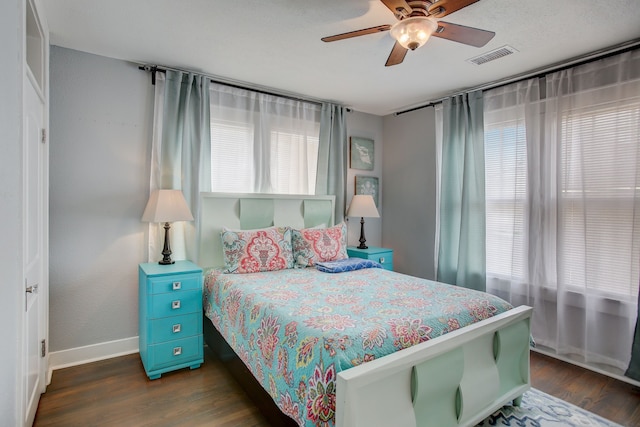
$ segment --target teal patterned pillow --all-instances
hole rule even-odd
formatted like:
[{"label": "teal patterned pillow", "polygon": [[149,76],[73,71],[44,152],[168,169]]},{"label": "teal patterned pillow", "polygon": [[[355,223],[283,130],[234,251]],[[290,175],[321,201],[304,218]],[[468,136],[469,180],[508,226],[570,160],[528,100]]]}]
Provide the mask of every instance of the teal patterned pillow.
[{"label": "teal patterned pillow", "polygon": [[232,230],[225,227],[221,233],[224,260],[225,264],[224,273],[250,273],[279,270],[293,268],[293,261],[291,231],[290,227],[273,227],[256,230]]},{"label": "teal patterned pillow", "polygon": [[313,266],[318,262],[334,261],[348,258],[346,238],[347,236],[346,224],[343,222],[335,226],[323,229],[313,228],[298,230],[292,230],[292,235],[293,255],[295,263],[295,267],[303,268]]}]

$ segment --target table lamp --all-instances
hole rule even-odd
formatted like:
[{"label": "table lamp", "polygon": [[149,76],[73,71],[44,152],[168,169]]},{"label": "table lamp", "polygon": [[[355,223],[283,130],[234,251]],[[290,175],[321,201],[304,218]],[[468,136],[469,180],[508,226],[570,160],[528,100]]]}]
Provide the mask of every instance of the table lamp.
[{"label": "table lamp", "polygon": [[371,217],[376,218],[380,216],[375,205],[374,198],[370,195],[354,195],[347,211],[347,216],[352,217],[361,217],[360,224],[361,224],[360,237],[359,239],[360,245],[356,247],[359,249],[367,249],[364,228],[364,217]]},{"label": "table lamp", "polygon": [[149,222],[164,223],[165,234],[164,235],[164,244],[162,254],[164,258],[158,263],[164,265],[176,263],[171,258],[170,240],[169,236],[170,222],[181,221],[191,221],[194,219],[183,195],[181,190],[176,190],[163,189],[153,191],[146,206],[142,217],[142,221]]}]

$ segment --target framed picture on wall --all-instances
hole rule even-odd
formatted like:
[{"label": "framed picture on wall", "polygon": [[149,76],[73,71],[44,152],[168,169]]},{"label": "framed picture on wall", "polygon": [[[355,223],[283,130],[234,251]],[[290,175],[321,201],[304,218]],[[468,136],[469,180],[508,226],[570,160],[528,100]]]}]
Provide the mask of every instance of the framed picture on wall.
[{"label": "framed picture on wall", "polygon": [[374,141],[371,139],[356,137],[350,137],[350,166],[352,169],[369,170],[374,170]]},{"label": "framed picture on wall", "polygon": [[368,176],[364,176],[357,175],[355,178],[355,195],[370,195],[373,197],[376,207],[379,207],[378,201],[379,189],[379,181],[377,177]]}]

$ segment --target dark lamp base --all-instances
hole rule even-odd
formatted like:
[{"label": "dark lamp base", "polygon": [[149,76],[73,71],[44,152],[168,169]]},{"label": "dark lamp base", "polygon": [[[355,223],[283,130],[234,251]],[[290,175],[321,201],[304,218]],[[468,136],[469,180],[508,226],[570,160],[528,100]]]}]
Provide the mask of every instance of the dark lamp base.
[{"label": "dark lamp base", "polygon": [[361,249],[368,249],[368,246],[365,244],[366,242],[364,231],[364,219],[365,218],[361,217],[360,226],[361,224],[360,237],[359,239],[360,245],[356,248]]},{"label": "dark lamp base", "polygon": [[164,238],[164,244],[162,253],[164,258],[158,263],[161,265],[170,265],[176,263],[171,258],[172,250],[171,252],[169,233],[170,225],[167,221],[164,226],[165,231]]}]

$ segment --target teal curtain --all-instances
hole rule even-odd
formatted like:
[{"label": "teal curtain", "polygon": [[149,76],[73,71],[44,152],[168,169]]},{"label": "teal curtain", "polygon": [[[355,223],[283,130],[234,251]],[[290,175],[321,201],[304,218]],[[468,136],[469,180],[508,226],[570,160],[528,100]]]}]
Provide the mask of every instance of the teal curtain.
[{"label": "teal curtain", "polygon": [[630,362],[628,368],[624,374],[628,377],[640,381],[640,294],[639,292],[638,301],[638,313],[636,321],[635,331],[632,348],[632,353]]},{"label": "teal curtain", "polygon": [[[164,76],[157,72],[156,79],[156,94],[150,189],[181,189],[195,219],[193,223],[175,223],[171,228],[172,249],[176,259],[197,259],[195,235],[195,229],[198,219],[200,192],[211,191],[210,101],[209,88],[210,80],[205,76],[179,71],[167,70]],[[150,242],[150,257],[155,255],[157,251]]]},{"label": "teal curtain", "polygon": [[346,190],[347,154],[346,108],[330,103],[323,103],[321,111],[319,141],[318,162],[315,195],[335,195],[335,223],[343,222],[346,206]]},{"label": "teal curtain", "polygon": [[484,132],[483,125],[483,99],[481,90],[450,98],[443,101],[443,115],[440,205],[439,243],[438,252],[437,277],[438,281],[483,291],[486,289],[485,210]]}]

